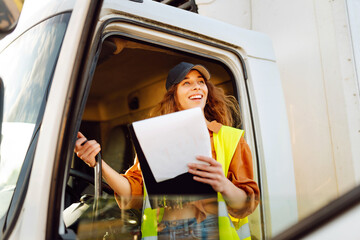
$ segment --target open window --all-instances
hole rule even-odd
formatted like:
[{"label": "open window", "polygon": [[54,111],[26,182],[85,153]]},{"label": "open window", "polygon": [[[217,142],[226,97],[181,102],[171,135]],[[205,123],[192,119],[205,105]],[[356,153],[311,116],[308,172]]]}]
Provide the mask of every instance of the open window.
[{"label": "open window", "polygon": [[[202,55],[179,50],[167,46],[163,46],[114,34],[103,39],[98,59],[81,122],[80,131],[89,139],[96,139],[102,146],[102,158],[113,168],[120,173],[124,173],[133,164],[135,153],[131,140],[127,124],[150,117],[149,112],[162,98],[166,91],[165,86],[165,81],[169,70],[179,62],[184,61],[202,64],[208,68],[211,74],[211,80],[215,85],[220,87],[228,94],[233,95],[237,98],[237,90],[234,76],[226,65],[217,59],[206,57]],[[100,211],[95,224],[92,209],[94,190],[93,182],[94,176],[93,169],[90,168],[74,155],[67,188],[68,192],[66,199],[64,216],[66,227],[72,229],[77,235],[77,239],[87,239],[91,236],[100,238],[106,235],[111,239],[117,239],[121,236],[125,239],[137,239],[140,235],[141,209],[133,209],[123,210],[118,207],[111,190],[107,188],[106,183],[103,184],[104,193],[99,205]],[[242,127],[239,120],[234,127]]]}]

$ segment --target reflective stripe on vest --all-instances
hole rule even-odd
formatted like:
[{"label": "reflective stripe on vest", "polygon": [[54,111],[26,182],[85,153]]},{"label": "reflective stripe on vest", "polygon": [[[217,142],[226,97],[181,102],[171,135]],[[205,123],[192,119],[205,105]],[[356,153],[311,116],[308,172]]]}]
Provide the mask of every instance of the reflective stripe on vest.
[{"label": "reflective stripe on vest", "polygon": [[[233,217],[228,214],[227,207],[225,201],[220,193],[218,193],[218,202],[219,228],[219,232],[220,240],[230,239],[251,240],[250,230],[248,223],[248,218],[241,219],[237,219]],[[218,133],[213,133],[214,146],[216,154],[216,160],[222,164],[224,174],[227,176],[230,163],[234,154],[241,137],[244,131],[239,129],[232,128],[227,126],[222,126]],[[235,227],[233,222],[237,225]]]},{"label": "reflective stripe on vest", "polygon": [[144,182],[144,190],[143,209],[142,220],[141,225],[142,239],[147,240],[157,240],[157,226],[158,224],[162,219],[164,212],[164,208],[152,209],[150,203],[145,184]]},{"label": "reflective stripe on vest", "polygon": [[[251,240],[247,217],[243,219],[236,219],[231,217],[228,213],[226,204],[221,194],[218,192],[218,212],[219,232],[220,240]],[[224,174],[227,176],[229,166],[243,132],[244,131],[226,126],[222,126],[219,132],[213,134],[214,145],[216,154],[216,160],[222,164]],[[157,209],[151,209],[150,202],[147,193],[146,188],[144,183],[144,191],[143,214],[141,227],[142,239],[147,240],[157,240],[157,225],[161,220],[158,219]],[[237,222],[235,228],[233,221]],[[159,210],[163,212],[164,208]]]},{"label": "reflective stripe on vest", "polygon": [[157,216],[157,210],[151,208],[150,201],[146,190],[145,183],[144,184],[144,193],[143,208],[143,212],[141,225],[142,239],[151,240],[156,240],[157,238],[157,223],[158,225]]}]

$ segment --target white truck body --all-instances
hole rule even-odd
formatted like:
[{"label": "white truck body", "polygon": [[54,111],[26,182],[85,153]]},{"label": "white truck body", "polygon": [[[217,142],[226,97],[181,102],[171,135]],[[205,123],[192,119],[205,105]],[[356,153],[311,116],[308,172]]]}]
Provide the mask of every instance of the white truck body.
[{"label": "white truck body", "polygon": [[[72,12],[56,63],[38,137],[26,191],[17,213],[17,218],[11,221],[11,229],[3,233],[6,239],[44,239],[55,236],[69,237],[63,219],[66,178],[71,162],[69,158],[74,141],[73,137],[79,126],[75,124],[81,119],[82,112],[89,121],[94,117],[84,106],[89,90],[85,87],[91,83],[95,66],[97,62],[96,54],[103,40],[109,36],[116,35],[135,41],[143,41],[159,49],[166,48],[193,55],[224,65],[233,79],[233,91],[240,104],[246,140],[252,150],[255,177],[261,187],[261,203],[258,208],[249,218],[254,239],[268,239],[297,222],[302,215],[302,182],[310,180],[300,175],[304,165],[299,166],[299,161],[312,160],[306,157],[307,151],[298,154],[305,146],[322,150],[313,144],[324,139],[331,142],[337,139],[318,133],[322,137],[300,146],[296,143],[298,134],[308,136],[309,132],[305,126],[293,123],[298,120],[292,111],[293,102],[286,101],[291,97],[284,86],[289,86],[282,75],[286,71],[278,65],[272,42],[268,36],[262,33],[242,28],[203,16],[200,8],[200,15],[148,0],[141,1],[121,0],[104,0],[102,5],[89,0],[73,1],[48,1],[26,0],[17,27],[12,33],[0,41],[0,62],[2,52],[25,32],[42,22],[56,15]],[[107,105],[105,100],[90,106],[99,109],[99,118],[108,119],[112,112],[102,111],[98,105]],[[359,156],[354,145],[359,140],[349,141],[350,155]],[[347,136],[357,139],[359,135],[349,129]],[[355,158],[350,157],[346,160],[356,166]],[[356,169],[348,181],[352,182],[357,175]],[[339,162],[343,150],[339,150],[339,158],[329,157]],[[336,121],[337,113],[328,115],[334,116],[329,121]],[[323,151],[321,159],[329,159]],[[351,112],[355,106],[350,105],[351,109],[343,111]],[[307,85],[311,83],[311,79],[305,79]],[[0,69],[0,78],[7,78],[2,74]],[[348,126],[357,126],[357,121]],[[76,115],[75,110],[80,111],[80,116]],[[108,100],[117,98],[114,94]],[[348,96],[344,101],[352,101]],[[326,99],[330,101],[331,97],[327,95]],[[342,88],[349,87],[340,84]],[[323,127],[321,121],[318,126]],[[338,177],[336,181],[343,179]],[[53,223],[49,222],[57,218]]]},{"label": "white truck body", "polygon": [[360,110],[359,65],[360,57],[359,48],[360,34],[359,27],[360,21],[358,13],[360,9],[360,2],[356,0],[332,1],[318,1],[314,0],[298,1],[245,1],[229,0],[225,2],[219,1],[197,0],[199,14],[218,19],[240,27],[265,33],[272,39],[283,88],[290,130],[293,153],[297,199],[299,217],[303,218],[360,183],[360,153],[359,149],[360,139]]}]

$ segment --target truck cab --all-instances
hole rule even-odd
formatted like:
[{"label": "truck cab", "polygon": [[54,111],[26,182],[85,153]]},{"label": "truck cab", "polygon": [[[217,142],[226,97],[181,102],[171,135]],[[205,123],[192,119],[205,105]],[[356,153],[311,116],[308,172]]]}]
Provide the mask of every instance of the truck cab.
[{"label": "truck cab", "polygon": [[165,92],[165,83],[167,72],[180,61],[196,62],[207,67],[212,74],[211,81],[237,99],[242,119],[233,126],[245,130],[245,138],[252,151],[255,178],[261,188],[261,203],[255,212],[248,218],[253,239],[267,239],[297,221],[297,211],[295,185],[290,137],[282,88],[271,41],[267,36],[261,33],[243,29],[187,11],[149,0],[99,1],[81,0],[46,1],[26,0],[15,30],[0,41],[0,76],[2,83],[3,108],[0,177],[0,239],[138,239],[140,235],[140,209],[120,209],[116,204],[112,190],[73,153],[78,130],[82,132],[90,139],[96,139],[102,146],[101,157],[118,172],[123,173],[133,164],[135,153],[129,134],[128,124],[148,117],[149,110],[158,103]]}]

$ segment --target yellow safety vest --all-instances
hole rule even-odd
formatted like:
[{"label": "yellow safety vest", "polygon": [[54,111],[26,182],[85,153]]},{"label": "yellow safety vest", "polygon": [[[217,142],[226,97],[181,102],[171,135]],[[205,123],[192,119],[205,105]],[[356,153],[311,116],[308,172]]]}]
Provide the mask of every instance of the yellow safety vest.
[{"label": "yellow safety vest", "polygon": [[[240,219],[235,218],[228,214],[226,203],[221,194],[218,192],[217,202],[218,200],[218,214],[219,234],[220,240],[251,240],[250,230],[247,217]],[[218,133],[213,133],[214,146],[216,154],[216,160],[222,164],[223,170],[226,177],[227,175],[229,166],[240,139],[244,131],[223,125]],[[157,228],[158,224],[161,220],[163,212],[163,209],[151,209],[150,202],[146,190],[145,183],[144,186],[144,191],[143,214],[141,228],[143,240],[157,240]]]}]

